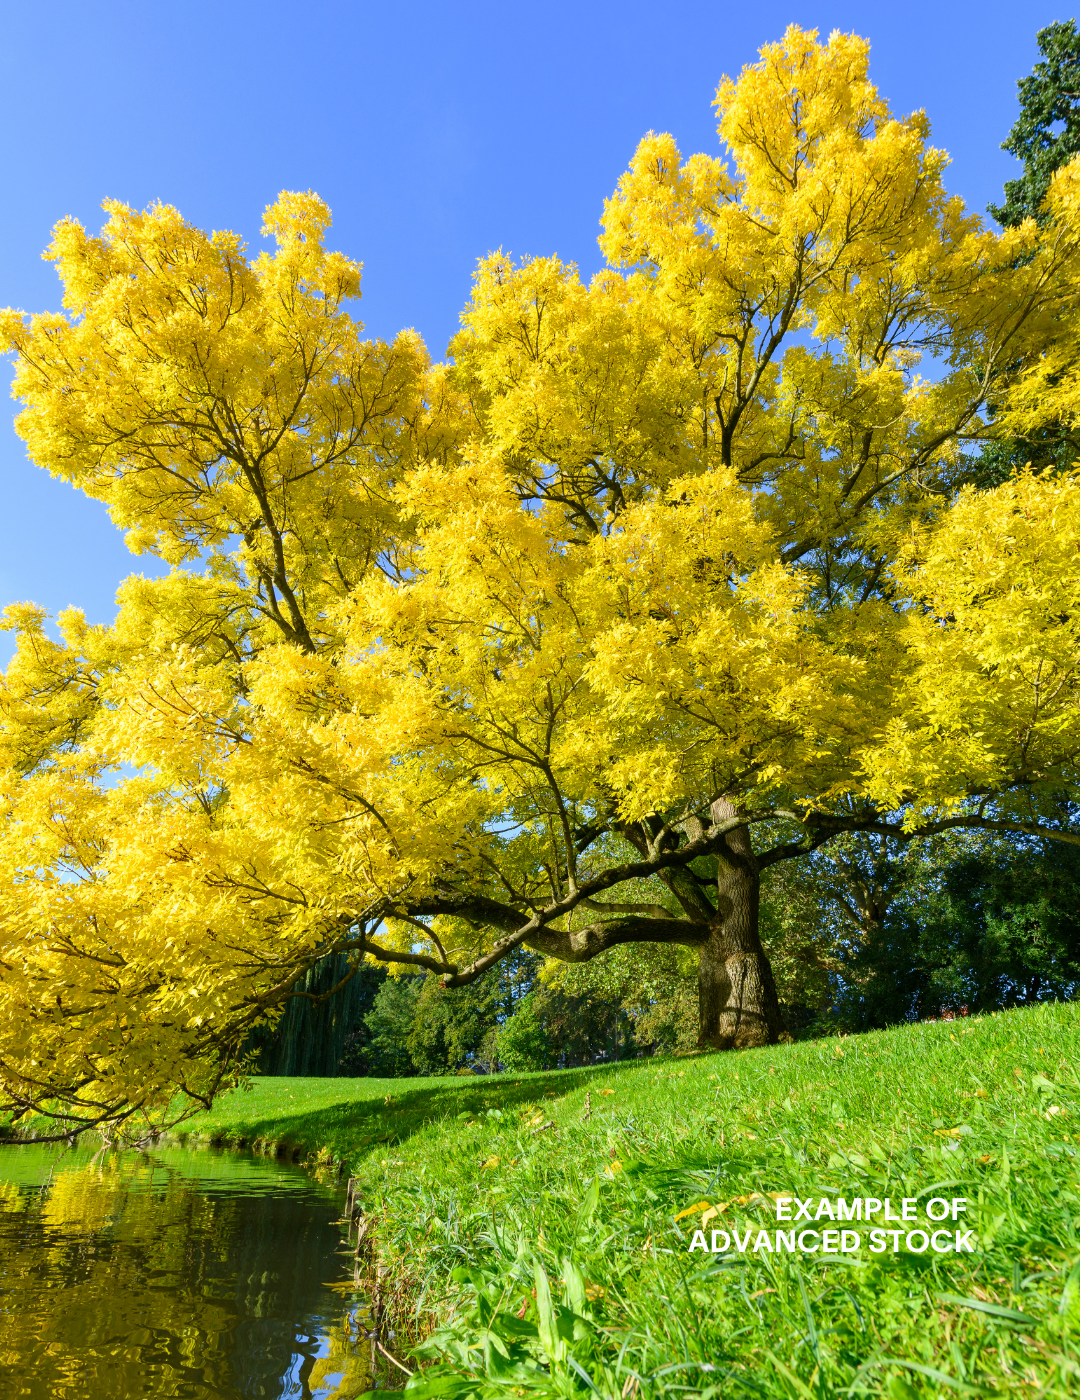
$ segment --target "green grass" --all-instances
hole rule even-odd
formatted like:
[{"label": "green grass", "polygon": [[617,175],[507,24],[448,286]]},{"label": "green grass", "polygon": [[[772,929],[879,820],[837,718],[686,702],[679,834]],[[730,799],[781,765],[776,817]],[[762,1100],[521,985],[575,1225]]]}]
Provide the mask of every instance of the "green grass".
[{"label": "green grass", "polygon": [[[453,1396],[788,1397],[993,1395],[1080,1396],[1080,1006],[1048,1006],[973,1020],[936,1023],[739,1054],[631,1062],[592,1071],[433,1080],[265,1080],[230,1096],[191,1127],[217,1141],[252,1141],[336,1157],[357,1177],[374,1236],[384,1295],[395,1301],[399,1350],[413,1337],[421,1394]],[[978,1247],[974,1254],[868,1253],[800,1256],[761,1253],[732,1257],[687,1251],[700,1215],[677,1216],[698,1202],[727,1207],[710,1225],[777,1229],[768,1191],[811,1197],[967,1198]]]}]

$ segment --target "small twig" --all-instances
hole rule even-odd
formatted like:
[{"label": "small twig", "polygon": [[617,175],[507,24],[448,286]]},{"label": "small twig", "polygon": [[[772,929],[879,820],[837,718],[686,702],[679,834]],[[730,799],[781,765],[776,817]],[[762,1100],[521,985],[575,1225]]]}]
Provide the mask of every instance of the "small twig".
[{"label": "small twig", "polygon": [[587,1122],[591,1116],[591,1090],[587,1088],[584,1106],[584,1112],[583,1117]]},{"label": "small twig", "polygon": [[414,1372],[410,1370],[387,1350],[377,1338],[374,1338],[375,1345],[383,1355],[408,1376],[413,1376]]},{"label": "small twig", "polygon": [[555,1126],[554,1120],[550,1120],[534,1130],[532,1134],[534,1136],[538,1135],[546,1130]]}]

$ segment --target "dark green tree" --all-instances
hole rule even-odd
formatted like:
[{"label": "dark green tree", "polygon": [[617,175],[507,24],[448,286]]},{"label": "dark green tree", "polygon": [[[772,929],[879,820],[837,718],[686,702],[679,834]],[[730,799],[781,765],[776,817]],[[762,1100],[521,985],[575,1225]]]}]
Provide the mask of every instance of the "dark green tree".
[{"label": "dark green tree", "polygon": [[418,1071],[425,1074],[447,1073],[474,1063],[488,1069],[494,1060],[492,1037],[502,1023],[512,1016],[520,1002],[532,988],[542,959],[525,949],[520,949],[474,983],[458,988],[443,988],[436,976],[427,977],[421,990],[407,1044],[410,1056]]},{"label": "dark green tree", "polygon": [[824,1021],[855,1031],[967,1010],[973,1014],[1051,999],[1072,999],[1080,989],[1080,850],[1025,838],[982,838],[958,834],[916,847],[905,854],[906,878],[878,919],[861,927],[844,911],[823,909],[824,919],[836,921],[832,1001]]},{"label": "dark green tree", "polygon": [[1035,65],[1031,74],[1018,82],[1021,112],[1002,147],[1023,162],[1024,170],[1019,177],[1004,184],[1005,203],[990,206],[990,213],[1003,226],[1015,226],[1030,216],[1043,222],[1042,206],[1054,172],[1080,152],[1080,36],[1074,19],[1053,24],[1037,32],[1037,43],[1044,60]]},{"label": "dark green tree", "polygon": [[[1037,32],[1037,41],[1044,60],[1035,65],[1030,75],[1018,81],[1021,113],[1001,147],[1023,162],[1023,174],[1004,184],[1005,202],[989,206],[989,212],[1003,226],[1015,226],[1030,217],[1044,223],[1043,203],[1055,171],[1080,153],[1080,36],[1074,19],[1053,24]],[[1080,441],[1062,427],[1052,425],[1023,440],[1005,439],[988,443],[976,461],[973,480],[984,489],[1000,485],[1016,470],[1030,464],[1036,470],[1063,470],[1072,466],[1080,454]]]},{"label": "dark green tree", "polygon": [[1052,999],[1072,999],[1080,988],[1080,850],[1024,839],[996,843],[991,853],[959,860],[946,871],[940,895],[930,904],[923,937],[936,941],[940,969],[951,968],[972,1010],[991,1010]]},{"label": "dark green tree", "polygon": [[[698,969],[694,957],[675,945],[621,945],[594,962],[562,965],[544,985],[536,990],[533,1013],[549,1037],[555,1065],[590,1064],[599,1058],[618,1059],[644,1052],[666,1053],[696,1048],[698,1030]],[[659,904],[659,894],[642,882],[638,890]]]},{"label": "dark green tree", "polygon": [[364,1022],[355,1050],[358,1059],[362,1058],[366,1073],[378,1077],[396,1077],[416,1074],[417,1068],[408,1049],[418,1002],[425,979],[421,976],[409,975],[400,977],[387,977],[377,994]]}]

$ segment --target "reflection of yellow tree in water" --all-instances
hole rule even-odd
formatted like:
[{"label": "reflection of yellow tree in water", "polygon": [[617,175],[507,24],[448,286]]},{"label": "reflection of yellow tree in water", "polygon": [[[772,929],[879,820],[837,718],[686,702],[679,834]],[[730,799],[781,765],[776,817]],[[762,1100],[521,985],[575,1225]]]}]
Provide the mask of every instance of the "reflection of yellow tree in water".
[{"label": "reflection of yellow tree in water", "polygon": [[372,1388],[369,1349],[364,1345],[354,1346],[355,1336],[345,1322],[327,1330],[325,1341],[330,1350],[314,1364],[308,1382],[313,1393],[328,1400],[354,1400]]},{"label": "reflection of yellow tree in water", "polygon": [[25,1193],[21,1192],[13,1183],[0,1181],[0,1211],[18,1212],[26,1209],[29,1203],[29,1199]]},{"label": "reflection of yellow tree in water", "polygon": [[[111,1152],[85,1165],[56,1171],[46,1188],[29,1192],[0,1181],[0,1283],[7,1305],[0,1313],[0,1369],[12,1376],[4,1396],[123,1400],[133,1397],[229,1397],[242,1394],[276,1396],[292,1354],[295,1282],[310,1277],[312,1298],[316,1298],[329,1251],[325,1225],[306,1229],[297,1216],[296,1198],[201,1193],[168,1165],[168,1152],[152,1158]],[[305,1359],[298,1380],[314,1366],[304,1393],[349,1400],[367,1388],[365,1361],[350,1354],[343,1328],[329,1337],[330,1354],[316,1362]]]},{"label": "reflection of yellow tree in water", "polygon": [[[223,1248],[229,1229],[228,1202],[210,1202],[175,1184],[153,1192],[144,1190],[147,1166],[137,1158],[110,1154],[80,1169],[57,1172],[36,1209],[31,1205],[25,1224],[39,1237],[17,1252],[4,1249],[3,1282],[8,1295],[30,1304],[0,1313],[0,1364],[10,1368],[25,1395],[171,1396],[176,1393],[178,1373],[186,1372],[210,1394],[232,1390],[227,1348],[230,1313],[202,1296],[205,1268],[185,1269],[189,1241],[198,1240],[202,1252]],[[157,1376],[147,1373],[146,1350],[157,1350]],[[209,1208],[221,1214],[215,1230],[206,1218]],[[117,1250],[119,1240],[132,1247]]]}]

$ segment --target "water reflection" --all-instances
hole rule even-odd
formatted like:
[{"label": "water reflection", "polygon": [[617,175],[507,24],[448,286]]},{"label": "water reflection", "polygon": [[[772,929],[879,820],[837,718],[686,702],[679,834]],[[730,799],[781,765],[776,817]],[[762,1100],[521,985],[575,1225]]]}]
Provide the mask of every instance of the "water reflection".
[{"label": "water reflection", "polygon": [[28,1145],[0,1148],[0,1366],[4,1399],[115,1400],[149,1397],[190,1400],[322,1397],[349,1400],[371,1388],[366,1345],[354,1349],[346,1326],[350,1297],[327,1285],[344,1284],[351,1275],[338,1226],[343,1194],[293,1166],[241,1154],[171,1148],[142,1153],[73,1151]]}]

